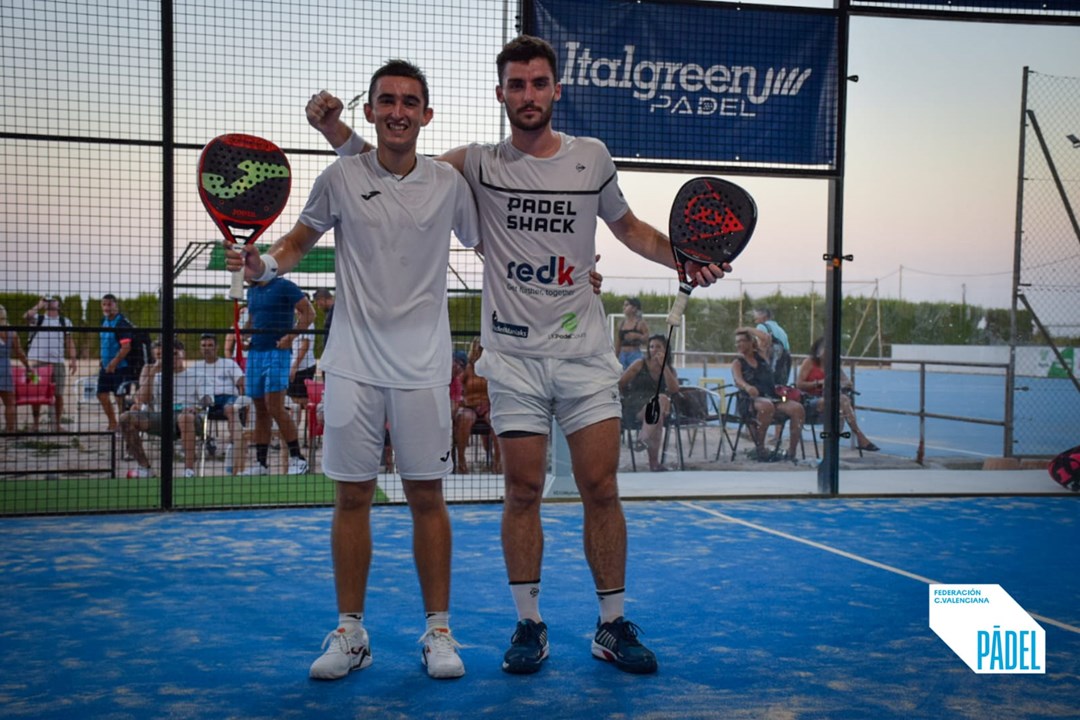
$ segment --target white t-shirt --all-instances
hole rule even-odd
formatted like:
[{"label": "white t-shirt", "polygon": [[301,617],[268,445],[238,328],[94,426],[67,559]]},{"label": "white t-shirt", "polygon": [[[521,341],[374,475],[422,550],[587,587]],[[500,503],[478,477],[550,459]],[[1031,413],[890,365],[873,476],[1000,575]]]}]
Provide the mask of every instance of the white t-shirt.
[{"label": "white t-shirt", "polygon": [[296,367],[297,371],[305,370],[316,365],[316,361],[314,353],[315,339],[314,334],[308,333],[298,333],[293,340],[291,350],[292,350],[291,363],[295,364],[304,342],[307,341],[307,347],[299,363]]},{"label": "white t-shirt", "polygon": [[201,378],[201,384],[200,395],[239,395],[239,390],[236,383],[244,377],[244,372],[235,361],[229,358],[218,358],[214,363],[209,364],[204,361],[199,361],[189,364],[187,372],[193,372]]},{"label": "white t-shirt", "polygon": [[598,140],[557,133],[562,144],[553,157],[539,158],[521,152],[507,139],[497,144],[467,146],[464,174],[475,195],[480,217],[485,257],[482,326],[483,347],[510,354],[538,357],[574,358],[614,352],[600,297],[593,293],[588,276],[595,263],[595,236],[598,217],[612,223],[630,210],[618,186],[615,166],[605,146]]},{"label": "white t-shirt", "polygon": [[[205,393],[203,385],[203,374],[196,368],[185,366],[185,370],[174,374],[173,381],[173,390],[174,404],[185,407],[197,407],[201,405],[201,399]],[[160,411],[161,387],[161,373],[156,373],[154,377],[153,399],[154,409]]]},{"label": "white t-shirt", "polygon": [[[42,320],[41,325],[36,327],[27,354],[29,361],[64,364],[67,332],[51,331],[46,331],[46,328],[71,327],[71,322],[68,318],[44,316],[39,316]],[[36,325],[37,318],[33,321]]]},{"label": "white t-shirt", "polygon": [[318,176],[299,221],[319,232],[335,229],[335,280],[337,288],[333,332],[329,335],[321,361],[322,371],[379,386],[404,389],[449,386],[452,362],[446,281],[451,230],[465,247],[474,247],[479,240],[476,206],[465,180],[452,166],[420,155],[413,171],[400,180],[378,164],[376,151],[338,159]]}]

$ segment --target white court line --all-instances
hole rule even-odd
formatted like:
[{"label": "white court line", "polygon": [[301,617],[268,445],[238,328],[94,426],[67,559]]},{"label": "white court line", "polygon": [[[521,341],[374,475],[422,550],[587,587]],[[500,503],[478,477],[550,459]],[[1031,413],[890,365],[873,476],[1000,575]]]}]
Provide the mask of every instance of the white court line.
[{"label": "white court line", "polygon": [[[712,515],[726,521],[796,542],[880,569],[927,584],[944,584],[938,581],[919,575],[826,545],[754,523],[730,516],[710,508],[704,507],[688,501],[678,501],[682,505]],[[1033,613],[1028,612],[1030,616],[1037,621],[1071,632],[1080,634],[1080,627],[1075,626]]]},{"label": "white court line", "polygon": [[[940,445],[929,443],[924,443],[924,449],[929,450],[937,450],[971,456],[984,458],[997,456],[982,452],[969,450],[952,446]],[[892,438],[876,436],[876,439],[881,442],[914,448],[918,448],[918,442]]]}]

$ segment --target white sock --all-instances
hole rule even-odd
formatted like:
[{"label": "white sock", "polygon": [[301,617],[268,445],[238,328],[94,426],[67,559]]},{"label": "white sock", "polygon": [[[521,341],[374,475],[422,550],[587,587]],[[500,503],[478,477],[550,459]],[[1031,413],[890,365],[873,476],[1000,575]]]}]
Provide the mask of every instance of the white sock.
[{"label": "white sock", "polygon": [[344,628],[349,631],[363,627],[363,612],[359,613],[339,613],[339,627]]},{"label": "white sock", "polygon": [[432,612],[426,613],[426,629],[429,631],[436,628],[449,630],[449,611],[443,611],[441,612]]},{"label": "white sock", "polygon": [[621,587],[616,589],[604,590],[597,590],[597,594],[601,623],[607,623],[624,616],[624,610],[625,588]]},{"label": "white sock", "polygon": [[542,621],[539,609],[540,579],[539,580],[516,583],[510,583],[511,590],[519,621],[528,619],[538,623]]}]

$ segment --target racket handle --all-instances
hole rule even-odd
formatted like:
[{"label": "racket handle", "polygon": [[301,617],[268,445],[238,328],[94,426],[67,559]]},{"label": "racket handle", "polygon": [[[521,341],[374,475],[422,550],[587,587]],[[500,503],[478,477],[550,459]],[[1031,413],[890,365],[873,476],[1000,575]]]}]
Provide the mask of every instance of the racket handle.
[{"label": "racket handle", "polygon": [[682,317],[689,300],[690,294],[690,290],[686,287],[681,286],[667,318],[667,326],[678,326],[681,322]]},{"label": "racket handle", "polygon": [[227,295],[232,299],[237,300],[243,300],[245,296],[244,291],[244,272],[242,269],[232,273],[231,282],[231,286]]}]

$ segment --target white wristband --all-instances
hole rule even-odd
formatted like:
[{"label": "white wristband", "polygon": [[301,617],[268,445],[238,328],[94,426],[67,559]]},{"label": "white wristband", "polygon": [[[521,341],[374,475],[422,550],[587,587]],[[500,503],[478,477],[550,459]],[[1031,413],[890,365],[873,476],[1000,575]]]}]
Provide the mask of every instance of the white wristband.
[{"label": "white wristband", "polygon": [[365,145],[365,140],[354,130],[346,141],[340,146],[334,149],[336,154],[341,157],[361,154]]},{"label": "white wristband", "polygon": [[262,256],[265,268],[262,274],[255,279],[255,282],[267,282],[278,276],[278,263],[275,257],[269,253]]}]

